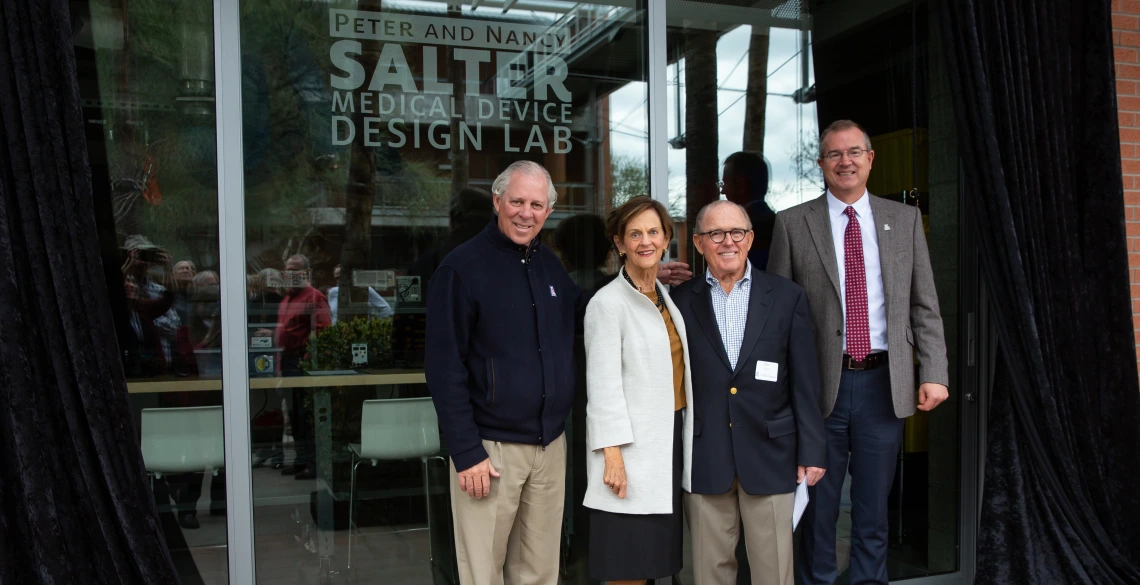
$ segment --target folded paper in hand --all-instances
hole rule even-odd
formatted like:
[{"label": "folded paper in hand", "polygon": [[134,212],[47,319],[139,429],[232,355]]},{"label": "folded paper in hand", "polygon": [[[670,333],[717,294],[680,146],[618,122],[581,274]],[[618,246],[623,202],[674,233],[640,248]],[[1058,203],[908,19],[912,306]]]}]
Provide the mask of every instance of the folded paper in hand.
[{"label": "folded paper in hand", "polygon": [[793,531],[796,529],[809,501],[808,488],[806,475],[804,480],[799,483],[795,492],[794,498],[793,519]]}]

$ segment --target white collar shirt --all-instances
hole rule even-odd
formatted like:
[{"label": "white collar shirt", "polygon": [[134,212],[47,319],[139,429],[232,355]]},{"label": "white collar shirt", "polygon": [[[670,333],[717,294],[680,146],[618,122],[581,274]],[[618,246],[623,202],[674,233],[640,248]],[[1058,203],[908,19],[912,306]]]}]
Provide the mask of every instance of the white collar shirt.
[{"label": "white collar shirt", "polygon": [[[871,348],[872,352],[887,351],[887,320],[882,272],[875,221],[870,203],[871,194],[866,191],[853,205],[859,224],[863,248],[868,304],[868,322]],[[848,205],[837,198],[828,190],[826,197],[835,253],[837,261],[841,297],[840,302],[844,317],[844,334],[843,345],[846,352],[846,296],[845,253],[844,238],[849,219],[845,212]]]}]

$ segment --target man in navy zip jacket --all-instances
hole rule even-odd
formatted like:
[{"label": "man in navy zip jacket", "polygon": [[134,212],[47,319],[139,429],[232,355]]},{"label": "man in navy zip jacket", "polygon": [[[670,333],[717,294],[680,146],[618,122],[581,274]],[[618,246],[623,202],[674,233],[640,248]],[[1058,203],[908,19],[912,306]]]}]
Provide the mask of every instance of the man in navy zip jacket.
[{"label": "man in navy zip jacket", "polygon": [[559,540],[565,493],[566,449],[563,425],[572,405],[575,388],[573,344],[584,302],[554,253],[541,244],[539,235],[557,197],[548,172],[535,162],[523,161],[510,165],[492,184],[496,218],[482,233],[450,252],[433,277],[427,304],[426,378],[452,462],[452,501],[461,585],[500,585],[505,582],[550,585],[558,581]]}]

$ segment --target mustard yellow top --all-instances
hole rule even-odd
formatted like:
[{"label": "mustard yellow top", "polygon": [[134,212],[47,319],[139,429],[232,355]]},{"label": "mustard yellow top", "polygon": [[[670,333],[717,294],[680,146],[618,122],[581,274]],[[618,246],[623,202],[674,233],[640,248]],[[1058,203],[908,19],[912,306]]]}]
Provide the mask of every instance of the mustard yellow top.
[{"label": "mustard yellow top", "polygon": [[[666,308],[660,311],[663,317],[670,340],[671,353],[673,365],[674,399],[675,411],[680,410],[686,407],[686,398],[684,390],[684,364],[683,345],[670,314]],[[644,293],[656,306],[658,299],[655,289]]]}]

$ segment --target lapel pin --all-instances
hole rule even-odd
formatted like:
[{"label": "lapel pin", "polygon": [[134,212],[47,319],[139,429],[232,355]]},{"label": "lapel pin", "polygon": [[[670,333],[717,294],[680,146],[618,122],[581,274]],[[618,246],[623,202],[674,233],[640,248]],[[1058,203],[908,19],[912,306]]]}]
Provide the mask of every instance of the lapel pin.
[{"label": "lapel pin", "polygon": [[891,229],[889,225],[890,224],[884,224],[884,231],[890,231]]}]

